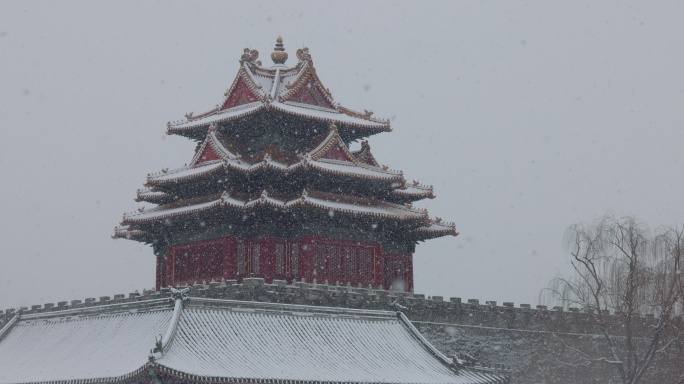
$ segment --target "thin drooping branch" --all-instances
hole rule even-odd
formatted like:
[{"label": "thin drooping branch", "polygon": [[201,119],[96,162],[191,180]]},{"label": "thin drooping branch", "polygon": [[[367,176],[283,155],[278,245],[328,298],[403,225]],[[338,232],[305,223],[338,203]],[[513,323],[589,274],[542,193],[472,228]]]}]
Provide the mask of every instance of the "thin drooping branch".
[{"label": "thin drooping branch", "polygon": [[[569,278],[555,278],[543,293],[554,303],[579,306],[582,311],[589,314],[596,328],[600,333],[609,351],[606,356],[593,356],[560,340],[564,347],[578,356],[578,360],[569,364],[580,365],[602,362],[614,367],[623,383],[637,384],[652,367],[658,355],[665,354],[679,338],[684,306],[684,286],[681,274],[682,259],[684,252],[684,229],[672,228],[662,228],[655,235],[632,217],[618,218],[607,216],[593,225],[574,225],[568,229],[565,240],[575,275]],[[655,314],[656,318],[643,318],[648,313]],[[678,381],[684,384],[684,373]]]}]

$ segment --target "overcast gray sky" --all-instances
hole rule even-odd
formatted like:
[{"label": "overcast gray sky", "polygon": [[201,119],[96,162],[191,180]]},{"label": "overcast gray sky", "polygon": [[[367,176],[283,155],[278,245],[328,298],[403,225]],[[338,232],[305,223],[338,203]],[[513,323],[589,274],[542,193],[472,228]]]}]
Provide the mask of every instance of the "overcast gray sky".
[{"label": "overcast gray sky", "polygon": [[243,47],[258,48],[266,64],[276,36],[282,35],[293,66],[297,47],[308,46],[321,79],[341,104],[392,119],[394,131],[369,139],[379,161],[404,171],[407,179],[434,185],[438,198],[420,203],[434,215],[456,222],[461,235],[422,243],[415,254],[416,293],[536,304],[538,291],[556,274],[568,272],[567,256],[561,244],[565,229],[574,222],[591,221],[604,213],[633,214],[652,226],[684,224],[684,180],[682,176],[684,132],[684,2],[579,1],[545,1],[480,2],[128,2],[0,2],[0,270],[0,308],[126,293],[154,286],[154,258],[150,248],[132,241],[110,239],[122,213],[137,208],[133,198],[148,172],[181,165],[192,159],[194,142],[165,135],[165,122],[215,106],[234,78]]}]

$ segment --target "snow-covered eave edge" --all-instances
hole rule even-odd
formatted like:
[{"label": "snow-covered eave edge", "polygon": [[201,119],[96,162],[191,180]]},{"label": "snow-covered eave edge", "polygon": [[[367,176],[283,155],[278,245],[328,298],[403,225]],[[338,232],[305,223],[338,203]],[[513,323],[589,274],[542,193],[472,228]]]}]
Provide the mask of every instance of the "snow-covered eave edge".
[{"label": "snow-covered eave edge", "polygon": [[2,340],[6,334],[9,334],[9,332],[18,321],[20,320],[22,312],[21,310],[17,311],[16,311],[15,315],[10,319],[8,323],[3,326],[0,330],[0,341],[3,341]]},{"label": "snow-covered eave edge", "polygon": [[456,227],[455,223],[451,222],[442,222],[440,218],[435,219],[430,219],[426,226],[421,227],[411,230],[418,237],[422,237],[424,240],[451,235],[452,236],[458,236],[459,232],[456,231]]},{"label": "snow-covered eave edge", "polygon": [[155,204],[160,204],[165,203],[173,199],[173,196],[165,192],[161,191],[153,191],[149,188],[138,189],[134,201],[139,202],[147,202]]},{"label": "snow-covered eave edge", "polygon": [[[366,129],[379,132],[389,132],[392,130],[388,121],[373,119],[369,119],[346,113],[320,110],[315,108],[315,106],[305,107],[299,103],[296,104],[288,102],[284,103],[262,100],[233,107],[199,119],[190,121],[184,120],[167,123],[167,134],[178,134],[182,135],[194,131],[201,131],[207,129],[212,123],[219,124],[225,123],[249,116],[263,110],[275,110],[293,116],[305,118],[317,121],[336,123],[343,127]],[[316,112],[326,113],[324,115],[316,115]]]},{"label": "snow-covered eave edge", "polygon": [[[398,182],[403,184],[405,180],[401,172],[362,165],[363,163],[355,164],[327,159],[313,160],[304,159],[298,162],[288,165],[267,159],[253,164],[245,163],[238,159],[229,160],[213,160],[198,164],[160,173],[151,174],[144,185],[154,187],[169,184],[173,185],[190,180],[198,179],[222,171],[235,171],[252,174],[262,171],[278,171],[286,175],[309,167],[317,171],[337,176],[355,177],[372,181]],[[356,167],[360,168],[373,174],[355,172]],[[412,192],[407,192],[403,195],[414,196]],[[333,170],[331,166],[341,167]]]},{"label": "snow-covered eave edge", "polygon": [[145,231],[137,229],[132,229],[127,225],[123,226],[119,226],[115,227],[114,232],[112,239],[118,239],[139,240],[145,241],[149,238],[149,234]]},{"label": "snow-covered eave edge", "polygon": [[117,376],[81,379],[54,380],[50,381],[33,381],[17,383],[12,384],[90,384],[113,383],[118,383],[134,379],[138,376],[147,375],[148,369],[157,366],[157,364],[151,362],[147,362],[137,369],[129,373]]},{"label": "snow-covered eave edge", "polygon": [[418,198],[422,199],[426,198],[433,199],[436,197],[432,190],[427,190],[409,191],[411,190],[397,188],[392,191],[392,194],[397,196],[409,198]]},{"label": "snow-covered eave edge", "polygon": [[[310,196],[305,190],[300,197],[288,200],[280,200],[269,197],[264,191],[261,197],[246,201],[238,200],[231,197],[225,191],[220,198],[196,204],[169,208],[162,206],[153,208],[147,211],[143,210],[124,214],[122,222],[122,226],[134,224],[140,224],[158,221],[176,217],[190,215],[219,208],[226,208],[240,210],[252,209],[258,206],[268,206],[285,211],[294,209],[311,207],[326,210],[330,210],[341,213],[354,215],[359,214],[366,216],[403,220],[428,220],[427,211],[410,208],[402,205],[378,201],[376,205],[370,206],[368,210],[362,205],[356,205],[351,203],[335,201],[328,201],[327,199]],[[371,210],[394,210],[398,212],[371,212]]]}]

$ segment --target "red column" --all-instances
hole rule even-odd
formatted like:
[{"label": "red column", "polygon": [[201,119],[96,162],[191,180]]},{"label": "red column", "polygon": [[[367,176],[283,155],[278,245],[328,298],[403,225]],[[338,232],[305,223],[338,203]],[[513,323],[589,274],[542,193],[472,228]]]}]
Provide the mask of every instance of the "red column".
[{"label": "red column", "polygon": [[227,280],[236,278],[237,268],[237,239],[231,237],[229,238],[227,237],[222,239],[223,247],[223,278]]},{"label": "red column", "polygon": [[166,280],[161,287],[174,286],[175,284],[175,246],[168,246],[167,250],[166,259]]},{"label": "red column", "polygon": [[161,286],[163,285],[162,276],[162,271],[164,267],[163,258],[163,256],[157,256],[156,261],[156,272],[155,291],[159,291]]},{"label": "red column", "polygon": [[271,283],[275,276],[275,247],[277,239],[270,237],[265,237],[258,239],[253,240],[260,242],[260,272],[258,277],[263,277],[266,283]]},{"label": "red column", "polygon": [[374,269],[375,269],[373,286],[380,286],[386,289],[385,284],[385,255],[380,246],[373,246],[374,264]]}]

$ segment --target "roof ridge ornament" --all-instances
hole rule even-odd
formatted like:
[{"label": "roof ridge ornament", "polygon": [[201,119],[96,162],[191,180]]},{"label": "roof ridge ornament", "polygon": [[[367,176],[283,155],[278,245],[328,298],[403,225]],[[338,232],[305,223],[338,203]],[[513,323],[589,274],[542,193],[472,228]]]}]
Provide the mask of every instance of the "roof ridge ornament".
[{"label": "roof ridge ornament", "polygon": [[307,62],[310,64],[313,64],[312,59],[312,57],[309,52],[309,48],[308,47],[304,47],[296,51],[296,55],[299,60],[300,63]]},{"label": "roof ridge ornament", "polygon": [[277,36],[276,42],[274,50],[271,54],[271,58],[275,65],[284,65],[288,58],[288,55],[284,48],[283,39],[281,36]]},{"label": "roof ridge ornament", "polygon": [[404,310],[408,309],[407,307],[402,305],[396,300],[394,300],[391,304],[397,314],[403,313]]},{"label": "roof ridge ornament", "polygon": [[177,289],[173,287],[169,287],[169,290],[170,298],[175,301],[176,300],[185,300],[190,290],[190,288],[189,287],[181,289]]},{"label": "roof ridge ornament", "polygon": [[257,61],[259,55],[259,51],[248,48],[244,48],[243,53],[239,61],[241,65],[247,64],[251,68],[257,67],[262,65],[261,61]]}]

